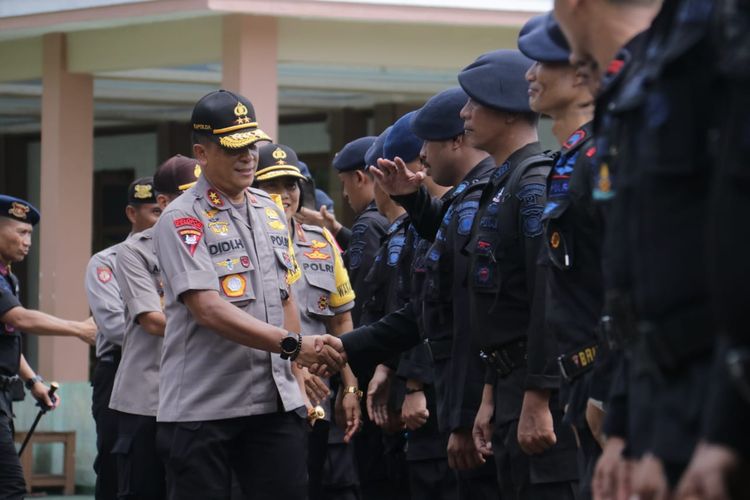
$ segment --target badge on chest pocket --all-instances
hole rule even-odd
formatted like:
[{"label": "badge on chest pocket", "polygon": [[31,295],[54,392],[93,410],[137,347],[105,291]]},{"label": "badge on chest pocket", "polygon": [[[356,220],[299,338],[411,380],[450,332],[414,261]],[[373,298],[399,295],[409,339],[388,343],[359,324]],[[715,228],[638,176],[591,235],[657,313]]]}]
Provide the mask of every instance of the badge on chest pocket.
[{"label": "badge on chest pocket", "polygon": [[224,298],[233,303],[255,299],[255,296],[251,281],[251,272],[254,268],[248,256],[243,254],[232,255],[213,262],[218,276],[220,288],[220,292]]}]

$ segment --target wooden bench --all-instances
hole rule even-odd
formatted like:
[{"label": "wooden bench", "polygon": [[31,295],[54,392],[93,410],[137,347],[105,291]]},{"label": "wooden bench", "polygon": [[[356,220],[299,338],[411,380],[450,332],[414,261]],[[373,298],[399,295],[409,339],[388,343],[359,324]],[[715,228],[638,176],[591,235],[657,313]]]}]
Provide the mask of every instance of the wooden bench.
[{"label": "wooden bench", "polygon": [[[73,495],[75,488],[75,461],[76,435],[75,431],[56,432],[46,431],[35,431],[23,454],[20,459],[28,492],[32,492],[32,488],[47,487],[62,487],[64,495]],[[63,471],[62,475],[54,474],[33,474],[34,452],[34,444],[46,444],[48,443],[62,443],[64,448],[64,456]],[[26,437],[27,432],[15,432],[15,441],[21,444]]]}]

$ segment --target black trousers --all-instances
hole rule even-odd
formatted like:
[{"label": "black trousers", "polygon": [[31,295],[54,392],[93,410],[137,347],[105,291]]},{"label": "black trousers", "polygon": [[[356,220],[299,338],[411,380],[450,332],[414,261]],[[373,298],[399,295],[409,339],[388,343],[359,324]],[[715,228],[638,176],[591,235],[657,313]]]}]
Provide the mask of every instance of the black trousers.
[{"label": "black trousers", "polygon": [[118,436],[112,452],[116,459],[118,483],[118,499],[125,500],[164,500],[166,493],[164,466],[157,453],[156,444],[156,437],[157,425],[155,417],[146,416],[117,412],[118,424]]},{"label": "black trousers", "polygon": [[[13,427],[12,418],[3,412],[0,412],[0,498],[8,500],[22,499],[26,494],[26,486],[22,469],[15,445],[13,435]],[[6,396],[3,393],[0,397]]]},{"label": "black trousers", "polygon": [[489,457],[484,464],[477,468],[469,470],[454,472],[457,479],[457,496],[458,500],[498,500],[500,498],[500,490],[498,486],[495,463],[493,457]]},{"label": "black trousers", "polygon": [[308,468],[309,478],[309,500],[357,500],[361,499],[353,444],[348,444],[341,442],[332,442],[329,438],[329,432],[333,429],[330,422],[324,421],[318,421],[309,434]]},{"label": "black trousers", "polygon": [[409,461],[409,476],[411,500],[457,500],[457,484],[456,473],[450,469],[446,458],[437,458],[415,461]]},{"label": "black trousers", "polygon": [[189,500],[197,498],[204,500],[229,500],[231,496],[233,472],[245,498],[253,500],[307,500],[307,425],[305,420],[294,412],[287,412],[209,421],[169,423],[158,423],[157,428],[157,445],[161,456],[165,458],[167,498],[171,500]]},{"label": "black trousers", "polygon": [[117,478],[117,469],[116,458],[110,453],[117,438],[117,416],[115,411],[108,408],[116,372],[119,362],[104,361],[98,360],[92,379],[93,392],[92,397],[92,412],[95,422],[97,437],[96,443],[97,449],[97,455],[94,461],[93,467],[96,474],[95,496],[96,500],[112,500],[116,498],[118,485]]}]

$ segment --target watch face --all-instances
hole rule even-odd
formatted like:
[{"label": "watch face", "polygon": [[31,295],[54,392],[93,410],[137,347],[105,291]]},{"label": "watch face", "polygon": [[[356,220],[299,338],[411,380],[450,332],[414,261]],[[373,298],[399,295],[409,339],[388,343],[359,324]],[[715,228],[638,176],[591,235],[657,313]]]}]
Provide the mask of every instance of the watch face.
[{"label": "watch face", "polygon": [[283,339],[281,343],[281,349],[286,353],[292,354],[296,350],[298,341],[296,336],[288,336]]}]

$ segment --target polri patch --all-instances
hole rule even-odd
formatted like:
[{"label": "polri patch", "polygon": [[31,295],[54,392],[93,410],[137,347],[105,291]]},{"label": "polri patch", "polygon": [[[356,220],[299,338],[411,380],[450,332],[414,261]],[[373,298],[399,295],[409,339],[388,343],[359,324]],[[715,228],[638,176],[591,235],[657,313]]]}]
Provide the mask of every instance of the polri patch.
[{"label": "polri patch", "polygon": [[112,277],[112,270],[107,266],[98,266],[97,269],[97,277],[100,282],[105,284],[111,281]]}]

